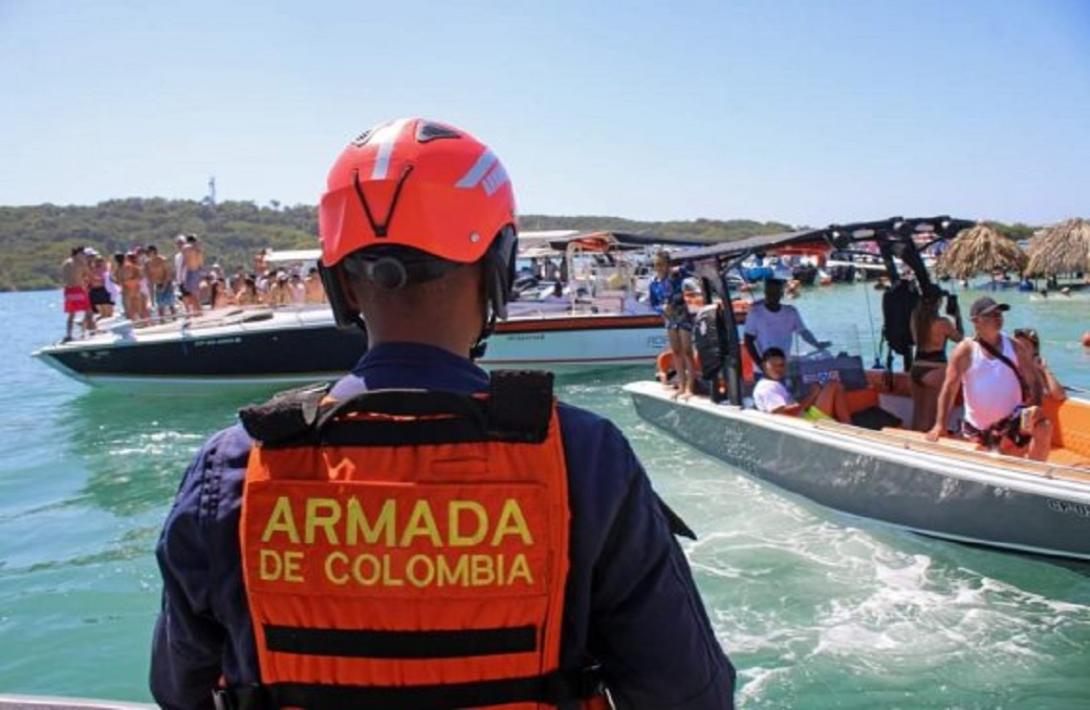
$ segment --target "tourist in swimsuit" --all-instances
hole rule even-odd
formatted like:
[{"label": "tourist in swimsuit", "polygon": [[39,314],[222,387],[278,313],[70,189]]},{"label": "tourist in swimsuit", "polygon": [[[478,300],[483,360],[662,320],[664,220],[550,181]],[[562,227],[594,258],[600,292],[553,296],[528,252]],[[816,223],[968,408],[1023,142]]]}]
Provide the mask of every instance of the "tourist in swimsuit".
[{"label": "tourist in swimsuit", "polygon": [[242,306],[253,305],[261,305],[261,298],[256,286],[256,282],[253,276],[250,275],[243,278],[242,286],[236,294],[236,300],[237,304]]},{"label": "tourist in swimsuit", "polygon": [[152,285],[154,303],[160,320],[165,320],[168,310],[172,318],[176,318],[176,296],[172,265],[167,259],[159,254],[155,245],[147,245],[148,258],[145,268],[146,278]]},{"label": "tourist in swimsuit", "polygon": [[668,254],[663,251],[656,255],[654,265],[656,275],[649,285],[650,304],[654,310],[663,316],[669,342],[678,376],[679,395],[685,397],[692,396],[694,389],[695,369],[692,340],[692,317],[685,303],[683,285],[684,278],[679,269],[671,269]]},{"label": "tourist in swimsuit", "polygon": [[956,321],[939,314],[939,308],[944,294],[938,287],[930,286],[925,292],[913,312],[910,322],[910,328],[915,345],[915,355],[910,371],[912,387],[913,410],[912,429],[918,431],[927,431],[933,426],[938,394],[944,380],[947,362],[946,341],[960,342],[963,337],[959,315],[955,312]]},{"label": "tourist in swimsuit", "polygon": [[975,336],[958,343],[951,356],[939,397],[935,423],[927,434],[928,441],[937,441],[946,431],[945,423],[959,390],[964,389],[965,408],[961,435],[985,449],[997,449],[1002,453],[1039,460],[1047,459],[1052,433],[1052,425],[1043,415],[1039,407],[1032,405],[1032,386],[1028,383],[1034,372],[1032,351],[1027,345],[1002,333],[1003,313],[1009,309],[1009,305],[997,303],[989,297],[983,297],[974,302],[970,310]]},{"label": "tourist in swimsuit", "polygon": [[135,253],[131,251],[126,253],[120,269],[119,277],[122,289],[122,302],[126,317],[136,323],[142,324],[148,316],[143,307],[143,297],[141,291],[141,271]]},{"label": "tourist in swimsuit", "polygon": [[311,267],[304,281],[305,291],[305,302],[308,304],[322,304],[327,302],[326,294],[316,267]]},{"label": "tourist in swimsuit", "polygon": [[64,342],[70,341],[72,337],[72,327],[77,313],[83,313],[82,324],[84,335],[94,331],[94,322],[92,314],[92,306],[87,289],[90,278],[90,274],[84,247],[79,245],[71,250],[70,257],[63,262],[61,271],[64,285],[63,300],[63,310],[67,317]]},{"label": "tourist in swimsuit", "polygon": [[107,318],[113,316],[114,300],[108,287],[110,274],[106,260],[96,252],[91,252],[90,281],[89,296],[91,305],[99,318]]},{"label": "tourist in swimsuit", "polygon": [[204,267],[204,254],[198,238],[194,235],[187,235],[186,243],[182,250],[184,269],[184,279],[183,283],[184,289],[183,301],[191,315],[200,315],[201,311],[200,293]]},{"label": "tourist in swimsuit", "polygon": [[1033,355],[1034,373],[1030,383],[1032,399],[1031,404],[1042,405],[1047,400],[1061,402],[1066,399],[1066,391],[1049,368],[1045,360],[1041,357],[1039,337],[1035,329],[1014,329],[1014,338],[1029,347]]}]

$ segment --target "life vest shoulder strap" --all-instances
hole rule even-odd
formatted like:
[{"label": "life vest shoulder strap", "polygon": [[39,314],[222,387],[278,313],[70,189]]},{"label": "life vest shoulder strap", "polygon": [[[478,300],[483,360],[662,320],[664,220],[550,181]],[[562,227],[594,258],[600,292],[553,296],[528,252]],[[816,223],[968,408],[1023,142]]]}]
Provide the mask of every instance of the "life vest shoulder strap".
[{"label": "life vest shoulder strap", "polygon": [[265,444],[275,444],[292,440],[308,432],[317,422],[321,406],[332,388],[333,382],[311,384],[278,393],[265,403],[245,407],[239,410],[239,418],[246,432],[254,439]]},{"label": "life vest shoulder strap", "polygon": [[[485,441],[540,442],[546,439],[554,405],[552,372],[499,370],[491,374],[486,397],[439,391],[415,390],[371,390],[342,401],[331,400],[332,383],[304,387],[278,394],[266,403],[242,409],[239,413],[243,426],[251,437],[268,447],[319,445],[326,443],[407,445],[451,441]],[[353,414],[380,415],[377,421],[350,419],[351,431],[335,432],[337,425]]]}]

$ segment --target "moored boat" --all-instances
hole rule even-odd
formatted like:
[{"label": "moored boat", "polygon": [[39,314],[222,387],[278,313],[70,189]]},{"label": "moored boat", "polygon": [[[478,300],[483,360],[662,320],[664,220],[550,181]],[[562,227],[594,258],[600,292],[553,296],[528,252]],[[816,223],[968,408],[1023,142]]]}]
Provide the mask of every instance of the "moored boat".
[{"label": "moored boat", "polygon": [[[207,311],[201,316],[138,328],[122,318],[90,337],[43,347],[32,355],[64,374],[88,384],[114,386],[239,385],[304,383],[341,375],[355,364],[366,349],[366,336],[359,331],[338,329],[328,305],[230,308]],[[636,299],[637,269],[623,258],[624,251],[671,240],[647,236],[598,233],[547,235],[551,251],[564,257],[570,277],[566,297],[553,300],[518,300],[509,304],[510,318],[498,324],[479,363],[486,367],[547,369],[560,372],[652,363],[667,344],[661,316]],[[291,252],[289,260],[306,261],[318,258],[317,249]],[[734,306],[742,319],[748,304],[739,300]]]},{"label": "moored boat", "polygon": [[[748,389],[736,325],[721,316],[712,336],[721,358],[703,357],[704,373],[714,384],[711,397],[678,401],[657,382],[639,382],[625,386],[640,416],[683,441],[755,477],[828,508],[936,537],[1017,551],[1090,561],[1090,401],[1074,399],[1046,402],[1046,414],[1053,423],[1052,447],[1046,461],[1033,461],[983,450],[959,438],[944,437],[933,443],[898,423],[911,420],[913,401],[907,374],[859,368],[858,386],[846,387],[852,424],[765,413],[747,406]],[[892,256],[896,253],[916,281],[926,285],[928,275],[912,241],[922,235],[939,239],[956,234],[965,222],[943,218],[910,220],[897,219],[747,240],[691,255],[706,286],[729,299],[722,273],[750,253],[806,244],[848,249],[855,241],[878,243],[894,284],[910,275],[898,272]],[[833,370],[825,374],[847,381],[845,372]]]}]

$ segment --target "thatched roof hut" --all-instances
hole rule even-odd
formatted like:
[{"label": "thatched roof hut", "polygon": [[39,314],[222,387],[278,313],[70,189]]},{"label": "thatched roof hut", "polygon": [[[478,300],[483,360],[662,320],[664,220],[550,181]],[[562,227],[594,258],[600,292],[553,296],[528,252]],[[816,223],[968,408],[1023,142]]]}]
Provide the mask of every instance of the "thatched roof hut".
[{"label": "thatched roof hut", "polygon": [[1090,221],[1080,218],[1073,218],[1049,228],[1031,242],[1028,272],[1034,275],[1045,275],[1050,276],[1069,273],[1090,272]]},{"label": "thatched roof hut", "polygon": [[997,270],[1021,272],[1026,266],[1028,258],[1015,241],[1001,233],[992,226],[983,222],[979,222],[973,227],[963,230],[952,240],[947,248],[940,256],[936,267],[939,274],[951,276],[960,279],[967,279],[974,275],[983,273],[990,274]]}]

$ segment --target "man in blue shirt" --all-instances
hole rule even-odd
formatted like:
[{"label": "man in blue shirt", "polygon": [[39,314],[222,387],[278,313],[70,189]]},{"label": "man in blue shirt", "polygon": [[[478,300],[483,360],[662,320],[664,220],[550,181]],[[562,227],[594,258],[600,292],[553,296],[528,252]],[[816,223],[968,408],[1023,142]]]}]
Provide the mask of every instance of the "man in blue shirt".
[{"label": "man in blue shirt", "polygon": [[[468,394],[486,391],[490,380],[469,358],[503,311],[514,260],[513,199],[505,172],[490,152],[466,134],[448,126],[414,119],[386,124],[357,138],[334,167],[322,206],[323,278],[339,320],[363,315],[372,345],[353,371],[334,386],[331,397],[343,401],[363,391],[410,388]],[[570,531],[560,648],[560,666],[570,668],[596,662],[618,708],[714,709],[733,707],[734,671],[715,638],[684,557],[671,532],[685,527],[658,498],[628,443],[613,424],[591,413],[560,404],[558,415],[566,466]],[[240,507],[253,440],[239,424],[211,436],[186,472],[156,550],[164,583],[162,611],[155,629],[150,684],[156,700],[165,708],[211,708],[213,688],[219,685],[242,688],[269,681],[262,675],[240,556]],[[397,212],[398,193],[403,204],[419,209],[453,174],[456,200],[445,203],[480,225],[467,232],[458,212],[416,222],[409,211]],[[420,224],[459,226],[442,241],[421,242]],[[378,184],[391,175],[401,177],[398,190],[383,192]],[[345,216],[352,203],[337,203],[338,198],[359,199],[353,220]],[[377,208],[367,202],[385,194],[388,201]]]}]

